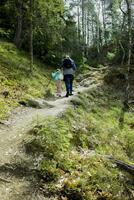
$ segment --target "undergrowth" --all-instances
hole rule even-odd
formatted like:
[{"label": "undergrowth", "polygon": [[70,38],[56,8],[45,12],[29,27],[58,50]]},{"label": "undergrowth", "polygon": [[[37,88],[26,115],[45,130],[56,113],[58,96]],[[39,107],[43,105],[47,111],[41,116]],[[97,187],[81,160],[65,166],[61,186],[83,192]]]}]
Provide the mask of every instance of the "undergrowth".
[{"label": "undergrowth", "polygon": [[[48,88],[46,88],[48,84],[51,77],[51,74],[52,68],[44,65],[44,64],[36,60],[34,60],[33,72],[31,75],[30,70],[30,62],[29,58],[25,53],[18,50],[16,48],[13,44],[1,41],[0,44],[0,119],[7,117],[7,116],[10,112],[10,110],[17,106],[18,106],[18,102],[32,97],[37,98],[37,97],[41,97],[46,94],[45,93]],[[49,86],[49,90],[53,91],[54,87],[54,85],[52,81]]]},{"label": "undergrowth", "polygon": [[91,89],[88,93],[82,94],[72,101],[72,107],[65,112],[60,118],[50,118],[46,120],[42,126],[36,127],[36,138],[33,143],[37,147],[36,151],[42,154],[43,158],[39,166],[44,178],[44,188],[48,187],[49,195],[57,195],[59,199],[78,200],[128,200],[133,199],[134,188],[133,185],[133,177],[117,168],[116,164],[109,159],[112,157],[123,161],[127,163],[132,164],[134,161],[133,153],[134,143],[134,120],[132,113],[127,113],[125,116],[124,128],[120,129],[119,122],[122,105],[120,99],[120,95],[112,89],[104,87],[99,87],[96,89]]}]

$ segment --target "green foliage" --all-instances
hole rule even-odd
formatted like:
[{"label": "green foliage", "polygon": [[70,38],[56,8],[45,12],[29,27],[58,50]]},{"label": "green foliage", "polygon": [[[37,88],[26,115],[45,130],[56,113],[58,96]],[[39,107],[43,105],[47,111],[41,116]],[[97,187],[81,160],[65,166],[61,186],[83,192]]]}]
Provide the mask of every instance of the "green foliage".
[{"label": "green foliage", "polygon": [[[120,93],[114,93],[113,88],[99,87],[96,89],[92,89],[87,93],[78,95],[79,103],[76,99],[72,102],[76,109],[68,109],[64,115],[60,118],[54,118],[45,120],[44,125],[39,129],[37,138],[36,139],[39,144],[43,147],[43,152],[44,158],[41,163],[40,167],[43,174],[49,182],[48,185],[55,181],[55,190],[66,198],[72,200],[76,199],[83,200],[88,200],[92,199],[95,200],[99,199],[116,200],[114,199],[120,200],[124,197],[124,200],[128,200],[131,195],[130,191],[126,190],[126,187],[131,188],[132,192],[134,189],[129,180],[130,176],[117,169],[115,164],[107,158],[112,156],[117,159],[119,159],[129,163],[131,158],[131,163],[133,163],[133,150],[134,146],[133,141],[133,119],[131,113],[126,114],[124,130],[119,128],[119,121],[121,110]],[[58,183],[62,181],[62,185]]]},{"label": "green foliage", "polygon": [[9,110],[9,107],[7,102],[5,102],[3,98],[0,98],[0,119],[5,118],[5,117]]},{"label": "green foliage", "polygon": [[51,119],[53,118],[46,120],[45,124],[40,131],[40,134],[42,137],[40,141],[41,142],[43,147],[44,147],[44,152],[46,156],[47,157],[57,159],[58,159],[60,155],[61,150],[64,154],[65,153],[68,151],[70,144],[69,139],[70,141],[70,137],[72,137],[69,133],[69,129],[66,125],[66,124],[63,120],[55,119]]},{"label": "green foliage", "polygon": [[107,54],[107,58],[110,62],[111,61],[115,58],[115,53],[109,52]]},{"label": "green foliage", "polygon": [[50,88],[46,90],[44,94],[44,98],[47,99],[54,99],[55,98],[52,88],[48,87]]},{"label": "green foliage", "polygon": [[0,29],[0,38],[4,38],[9,39],[10,37],[10,31],[5,30],[1,28]]},{"label": "green foliage", "polygon": [[[33,50],[35,55],[46,63],[50,65],[50,64],[54,66],[59,65],[62,58],[64,54],[68,53],[72,55],[78,62],[81,60],[81,47],[78,46],[78,42],[77,29],[74,17],[70,17],[70,11],[65,9],[64,0],[49,0],[45,2],[42,0],[35,0],[32,6],[33,8],[32,20],[33,24]],[[29,2],[25,0],[19,1],[13,1],[7,0],[2,2],[0,6],[1,17],[0,26],[1,24],[0,35],[1,38],[8,39],[16,44],[15,40],[18,32],[20,32],[19,41],[19,46],[28,52],[29,52],[29,26],[31,17],[30,14],[30,7]],[[18,27],[20,28],[18,31]],[[22,29],[21,27],[22,24]]]},{"label": "green foliage", "polygon": [[59,173],[58,169],[56,167],[56,162],[54,161],[44,160],[41,164],[41,170],[43,174],[45,181],[49,182],[54,181],[56,181],[58,179]]},{"label": "green foliage", "polygon": [[[0,119],[7,116],[7,115],[11,113],[9,111],[18,105],[19,100],[24,100],[31,97],[40,97],[44,95],[46,87],[48,83],[51,76],[51,74],[52,68],[47,67],[47,69],[44,69],[44,65],[40,62],[36,60],[34,62],[34,70],[32,75],[30,75],[29,66],[29,62],[30,64],[29,58],[24,54],[26,53],[18,51],[14,45],[6,42],[0,42],[0,90],[1,92],[0,97],[1,101],[0,106]],[[6,91],[10,94],[5,99],[3,94],[1,94],[5,91]],[[54,86],[55,85],[52,81],[49,86],[53,91]]]}]

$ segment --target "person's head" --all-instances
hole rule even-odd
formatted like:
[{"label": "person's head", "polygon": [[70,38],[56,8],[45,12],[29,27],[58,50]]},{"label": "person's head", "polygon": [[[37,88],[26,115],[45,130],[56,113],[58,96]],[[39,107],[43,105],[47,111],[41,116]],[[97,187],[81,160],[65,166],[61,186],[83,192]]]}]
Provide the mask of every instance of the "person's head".
[{"label": "person's head", "polygon": [[68,59],[71,57],[69,55],[65,55],[65,58]]},{"label": "person's head", "polygon": [[60,72],[61,72],[61,70],[59,68],[55,71]]}]

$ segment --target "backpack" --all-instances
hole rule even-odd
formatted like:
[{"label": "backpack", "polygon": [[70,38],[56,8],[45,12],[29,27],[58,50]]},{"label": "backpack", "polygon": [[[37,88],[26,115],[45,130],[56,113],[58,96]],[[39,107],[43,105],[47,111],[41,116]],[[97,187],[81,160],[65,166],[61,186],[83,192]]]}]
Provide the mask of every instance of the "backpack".
[{"label": "backpack", "polygon": [[66,69],[73,68],[73,66],[72,62],[69,58],[65,58],[63,61],[63,67],[68,68]]},{"label": "backpack", "polygon": [[55,71],[57,72],[52,72],[51,77],[52,75],[52,79],[56,81],[57,80],[63,80],[63,76],[61,72],[59,72]]}]

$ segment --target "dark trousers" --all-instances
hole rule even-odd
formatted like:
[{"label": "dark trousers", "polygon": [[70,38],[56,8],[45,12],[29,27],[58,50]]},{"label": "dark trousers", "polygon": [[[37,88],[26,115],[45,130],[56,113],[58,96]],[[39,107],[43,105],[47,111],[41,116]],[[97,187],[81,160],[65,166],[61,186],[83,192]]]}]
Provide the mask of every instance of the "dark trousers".
[{"label": "dark trousers", "polygon": [[64,78],[66,89],[67,94],[71,94],[73,89],[73,84],[74,76],[70,74],[68,75],[64,75]]}]

